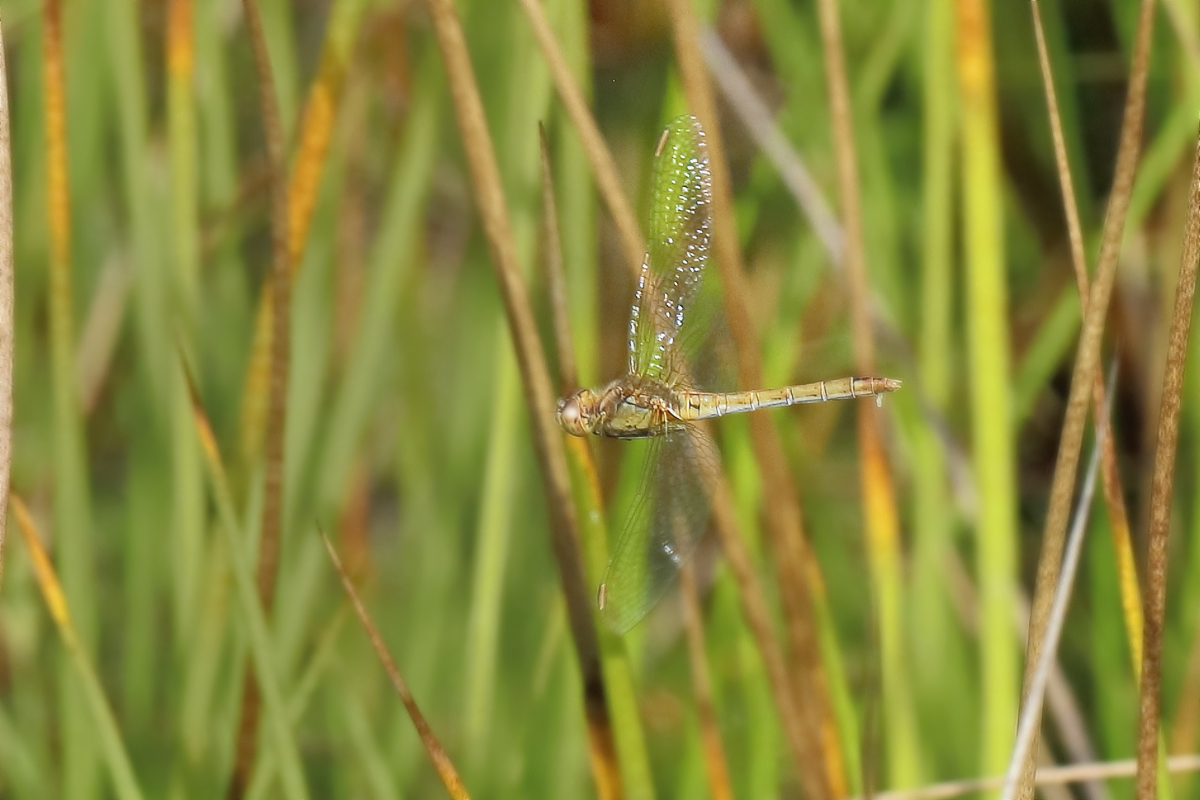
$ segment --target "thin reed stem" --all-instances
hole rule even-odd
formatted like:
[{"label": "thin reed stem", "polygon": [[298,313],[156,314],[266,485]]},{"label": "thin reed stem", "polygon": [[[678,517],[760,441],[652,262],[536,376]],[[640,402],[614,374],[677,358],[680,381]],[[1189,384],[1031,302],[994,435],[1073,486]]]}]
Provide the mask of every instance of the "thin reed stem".
[{"label": "thin reed stem", "polygon": [[400,698],[447,793],[454,800],[467,800],[470,796],[452,761],[421,711],[411,691],[387,649],[369,613],[363,604],[332,543],[324,532],[320,531],[322,541],[343,587],[359,619],[397,694]]},{"label": "thin reed stem", "polygon": [[[780,441],[768,415],[750,415],[751,435],[767,495],[774,500],[767,507],[769,537],[784,599],[785,618],[792,659],[799,665],[793,677],[783,677],[773,667],[778,647],[763,629],[759,642],[796,764],[801,772],[808,800],[827,800],[845,793],[844,760],[836,737],[821,735],[824,729],[833,727],[833,715],[820,656],[807,569],[816,569],[804,537],[799,500],[790,479]],[[690,106],[707,131],[712,185],[715,258],[720,268],[724,307],[737,355],[739,381],[745,386],[763,386],[761,358],[745,300],[746,293],[728,170],[724,156],[713,93],[700,50],[699,26],[689,0],[673,0],[669,5],[682,84]],[[732,561],[728,548],[741,546],[734,536],[722,535],[722,543]],[[742,575],[755,581],[752,571]]]},{"label": "thin reed stem", "polygon": [[688,563],[680,569],[680,593],[691,674],[710,796],[715,800],[730,800],[733,796],[725,751],[717,721],[717,712],[713,695],[712,679],[707,660],[703,618],[694,564]]},{"label": "thin reed stem", "polygon": [[[1141,670],[1142,611],[1128,517],[1118,467],[1114,438],[1106,429],[1110,423],[1106,416],[1096,419],[1097,438],[1105,444],[1102,454],[1103,482],[1106,504],[1108,508],[1114,546],[1117,554],[1118,576],[1126,627],[1135,674]],[[1034,30],[1060,187],[1062,194],[1072,261],[1081,303],[1086,307],[1089,283],[1081,226],[1052,72],[1038,0],[1031,0]],[[1098,371],[1093,378],[1093,407],[1098,408],[1108,405],[1103,382]]]},{"label": "thin reed stem", "polygon": [[[1051,488],[1050,503],[1043,533],[1026,650],[1026,664],[1037,663],[1044,637],[1054,590],[1060,571],[1064,543],[1089,401],[1099,360],[1102,336],[1115,278],[1123,232],[1136,170],[1141,141],[1155,4],[1149,0],[1140,3],[1134,48],[1112,189],[1102,232],[1099,258],[1086,305]],[[1017,796],[1021,800],[1031,799],[1035,747],[1031,751]],[[1024,694],[1031,674],[1026,671]]]},{"label": "thin reed stem", "polygon": [[[882,445],[879,411],[868,404],[856,405],[859,452],[859,473],[867,546],[873,573],[878,623],[889,785],[908,786],[918,782],[919,742],[911,705],[903,622],[903,584],[898,513],[894,483]],[[818,7],[833,142],[836,157],[840,214],[844,232],[843,264],[848,286],[855,366],[859,375],[876,375],[875,349],[872,331],[861,192],[850,97],[836,0],[819,0]]]},{"label": "thin reed stem", "polygon": [[1184,371],[1186,365],[1200,254],[1200,135],[1198,131],[1196,153],[1193,164],[1188,211],[1162,388],[1150,505],[1150,519],[1147,537],[1145,607],[1139,713],[1137,800],[1153,800],[1157,793],[1159,727],[1161,714],[1162,660],[1168,565],[1168,548],[1175,461],[1181,411]]},{"label": "thin reed stem", "polygon": [[[491,262],[498,281],[516,353],[551,520],[551,542],[568,611],[570,629],[583,680],[584,703],[593,756],[605,763],[614,749],[596,637],[580,551],[578,526],[571,498],[569,478],[561,434],[554,422],[554,393],[516,258],[515,246],[491,139],[457,13],[451,0],[427,0],[448,80],[457,120],[491,257]],[[593,768],[597,776],[607,770]]]},{"label": "thin reed stem", "polygon": [[[272,267],[268,286],[272,298],[268,398],[265,433],[263,506],[256,576],[259,603],[269,619],[274,604],[275,586],[278,575],[282,534],[283,507],[284,437],[286,431],[288,378],[290,370],[292,254],[289,244],[289,199],[284,177],[284,138],[269,56],[256,0],[245,0],[243,6],[255,60],[262,120],[271,180]],[[235,750],[236,759],[228,795],[231,799],[243,796],[250,782],[257,748],[260,689],[248,664],[244,672],[241,711]]]}]

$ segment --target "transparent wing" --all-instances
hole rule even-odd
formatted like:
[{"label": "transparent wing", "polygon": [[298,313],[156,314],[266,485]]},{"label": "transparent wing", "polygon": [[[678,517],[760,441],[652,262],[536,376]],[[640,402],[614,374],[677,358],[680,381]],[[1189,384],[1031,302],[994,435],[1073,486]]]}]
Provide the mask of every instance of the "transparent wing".
[{"label": "transparent wing", "polygon": [[[686,375],[705,326],[693,305],[700,299],[709,310],[715,306],[710,292],[701,292],[710,252],[711,209],[711,181],[705,135],[697,119],[685,115],[669,123],[657,148],[652,179],[651,212],[648,249],[635,291],[630,324],[629,372],[654,378],[675,385]],[[693,322],[685,329],[685,319]]]},{"label": "transparent wing", "polygon": [[698,426],[691,425],[653,440],[648,456],[641,493],[616,545],[605,576],[602,615],[607,625],[622,634],[638,623],[658,601],[675,578],[681,565],[691,556],[697,543],[705,532],[711,515],[710,488],[718,466],[718,453],[706,430]]}]

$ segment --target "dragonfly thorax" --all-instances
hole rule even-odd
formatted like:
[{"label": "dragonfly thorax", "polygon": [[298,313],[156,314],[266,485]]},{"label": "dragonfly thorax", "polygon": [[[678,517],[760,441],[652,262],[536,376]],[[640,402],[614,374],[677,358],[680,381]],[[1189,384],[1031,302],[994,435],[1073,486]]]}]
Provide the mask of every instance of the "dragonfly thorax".
[{"label": "dragonfly thorax", "polygon": [[670,388],[659,381],[638,376],[627,375],[598,390],[582,389],[560,401],[557,410],[557,420],[566,433],[578,436],[590,434],[620,438],[639,438],[662,435],[681,423],[675,410],[676,401]]}]

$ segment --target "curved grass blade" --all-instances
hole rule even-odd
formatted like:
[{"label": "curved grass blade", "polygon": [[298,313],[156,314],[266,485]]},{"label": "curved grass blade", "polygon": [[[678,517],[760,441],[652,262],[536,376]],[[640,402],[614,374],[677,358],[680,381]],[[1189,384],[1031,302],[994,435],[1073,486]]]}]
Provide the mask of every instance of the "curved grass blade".
[{"label": "curved grass blade", "polygon": [[100,744],[109,767],[117,795],[122,800],[140,800],[142,796],[114,715],[92,664],[71,617],[69,603],[48,556],[42,546],[41,537],[28,510],[19,497],[14,495],[12,504],[19,528],[29,548],[42,594],[75,669],[85,703],[91,710],[97,730],[96,739]]},{"label": "curved grass blade", "polygon": [[319,531],[329,557],[350,600],[372,644],[415,727],[438,775],[451,798],[466,800],[469,795],[451,760],[427,722],[409,688],[390,655],[366,609],[362,603],[331,542],[323,531]]},{"label": "curved grass blade", "polygon": [[[289,718],[293,724],[299,724],[309,707],[312,698],[320,682],[330,670],[343,626],[348,618],[350,608],[343,603],[324,626],[316,641],[303,672],[295,682],[287,702]],[[246,793],[248,800],[264,800],[272,788],[277,769],[277,763],[273,752],[267,751],[263,755],[259,766]]]},{"label": "curved grass blade", "polygon": [[181,366],[185,373],[196,427],[205,460],[233,574],[235,591],[246,630],[246,637],[265,713],[267,740],[274,750],[281,774],[283,794],[290,800],[306,800],[308,795],[296,741],[291,731],[271,638],[263,609],[258,600],[252,567],[249,563],[233,502],[231,489],[212,428],[202,407],[193,381],[185,363]]}]

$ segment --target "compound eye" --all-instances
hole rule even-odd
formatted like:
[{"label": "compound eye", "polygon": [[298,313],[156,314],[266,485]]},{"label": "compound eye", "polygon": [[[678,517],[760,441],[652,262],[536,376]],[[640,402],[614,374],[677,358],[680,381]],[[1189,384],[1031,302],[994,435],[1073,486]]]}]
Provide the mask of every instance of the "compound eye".
[{"label": "compound eye", "polygon": [[584,436],[589,432],[584,422],[579,393],[559,401],[556,416],[561,428],[570,435],[579,436]]}]

